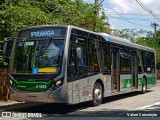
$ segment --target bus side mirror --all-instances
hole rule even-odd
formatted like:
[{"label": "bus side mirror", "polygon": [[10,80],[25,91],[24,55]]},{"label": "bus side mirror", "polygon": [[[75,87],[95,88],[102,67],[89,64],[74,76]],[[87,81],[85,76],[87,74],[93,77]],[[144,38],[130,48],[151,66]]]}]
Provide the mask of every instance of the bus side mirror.
[{"label": "bus side mirror", "polygon": [[5,37],[4,42],[2,52],[3,55],[7,55],[5,56],[9,58],[10,56],[11,50],[14,40],[14,38],[10,37],[6,38]]}]

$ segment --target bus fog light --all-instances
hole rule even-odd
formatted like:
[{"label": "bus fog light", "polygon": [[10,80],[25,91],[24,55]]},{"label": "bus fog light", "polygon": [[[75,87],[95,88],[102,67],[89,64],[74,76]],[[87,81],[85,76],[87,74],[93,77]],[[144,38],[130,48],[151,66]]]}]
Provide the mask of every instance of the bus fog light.
[{"label": "bus fog light", "polygon": [[61,83],[62,85],[62,81],[60,80],[59,80],[56,82],[56,86],[60,85]]}]

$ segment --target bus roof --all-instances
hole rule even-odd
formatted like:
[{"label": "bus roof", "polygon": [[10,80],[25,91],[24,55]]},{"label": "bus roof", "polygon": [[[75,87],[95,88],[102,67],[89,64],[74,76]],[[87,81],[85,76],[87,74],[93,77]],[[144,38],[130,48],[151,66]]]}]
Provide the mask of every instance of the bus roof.
[{"label": "bus roof", "polygon": [[110,42],[117,43],[123,45],[124,45],[135,48],[143,50],[152,51],[156,52],[155,51],[153,48],[151,48],[137,44],[132,42],[127,39],[125,39],[114,36],[104,33],[99,33],[99,35],[100,35],[105,39],[109,38],[110,40]]},{"label": "bus roof", "polygon": [[143,50],[151,51],[153,52],[154,50],[154,52],[156,51],[152,48],[151,48],[144,46],[134,43],[131,42],[127,39],[122,38],[114,36],[104,33],[99,33],[88,30],[81,28],[69,25],[41,25],[37,26],[33,26],[28,28],[24,28],[19,31],[24,31],[30,29],[34,29],[38,28],[36,29],[43,27],[61,27],[68,28],[72,29],[73,28],[77,29],[91,33],[96,34],[101,36],[105,39],[109,38],[110,40],[110,42],[115,43],[117,43],[121,45],[125,45],[131,47]]}]

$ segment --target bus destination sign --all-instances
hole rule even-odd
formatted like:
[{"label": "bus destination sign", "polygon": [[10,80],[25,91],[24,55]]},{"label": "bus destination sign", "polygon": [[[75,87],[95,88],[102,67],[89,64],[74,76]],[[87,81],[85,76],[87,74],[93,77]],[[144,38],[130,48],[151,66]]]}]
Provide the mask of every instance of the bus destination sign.
[{"label": "bus destination sign", "polygon": [[18,36],[18,38],[23,38],[38,37],[46,37],[61,36],[65,36],[66,34],[66,28],[56,28],[52,27],[54,28],[50,28],[42,27],[44,28],[40,28],[36,29],[38,28],[34,29],[36,28],[31,28],[24,30],[19,31]]},{"label": "bus destination sign", "polygon": [[46,30],[44,31],[34,31],[30,33],[31,35],[29,36],[34,37],[41,37],[50,36],[54,36],[55,35],[54,30]]}]

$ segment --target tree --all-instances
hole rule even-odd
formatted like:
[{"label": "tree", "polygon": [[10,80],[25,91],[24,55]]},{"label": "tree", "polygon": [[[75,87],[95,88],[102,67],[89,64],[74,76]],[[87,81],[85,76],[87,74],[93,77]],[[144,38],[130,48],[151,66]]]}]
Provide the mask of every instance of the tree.
[{"label": "tree", "polygon": [[160,63],[160,47],[159,49],[160,43],[160,39],[159,38],[157,39],[150,38],[144,37],[143,37],[139,38],[139,39],[136,43],[141,45],[149,47],[155,49],[156,53],[156,60],[159,65]]},{"label": "tree", "polygon": [[143,34],[145,32],[142,30],[138,31],[135,29],[126,29],[118,30],[114,29],[112,33],[113,35],[123,38],[130,40],[132,42],[138,41],[136,40],[139,38],[140,34]]},{"label": "tree", "polygon": [[[24,2],[23,4],[21,3],[20,3],[16,5],[9,3],[4,3],[2,7],[3,8],[0,12],[0,23],[1,27],[0,32],[0,61],[4,61],[4,56],[3,58],[2,56],[2,48],[3,42],[5,37],[15,36],[17,31],[22,28],[31,26],[43,24],[47,24],[48,22],[48,17],[46,13],[42,11],[41,10],[41,9],[33,7],[29,4]],[[2,62],[4,63],[6,62]]]},{"label": "tree", "polygon": [[93,26],[95,22],[96,20],[97,22],[96,31],[100,32],[104,32],[108,31],[108,33],[112,31],[111,30],[108,26],[106,29],[105,24],[105,22],[104,22],[107,17],[103,11],[102,12],[100,17],[97,17],[94,13],[96,7],[100,7],[101,6],[96,6],[93,4],[87,3],[82,0],[52,0],[41,3],[37,4],[37,3],[35,4],[34,2],[34,6],[40,7],[41,9],[47,13],[49,13],[52,18],[54,19],[51,19],[56,21],[50,21],[59,24],[67,24],[72,25],[83,28],[90,30],[93,30]]},{"label": "tree", "polygon": [[[104,21],[107,17],[104,12],[102,12],[100,17],[98,17],[94,14],[93,14],[95,10],[95,5],[93,4],[87,3],[82,0],[6,0],[6,2],[2,4],[0,12],[0,23],[1,27],[0,32],[1,32],[0,37],[0,54],[1,54],[2,48],[2,44],[4,40],[4,38],[13,36],[15,37],[18,30],[22,28],[26,28],[32,26],[40,25],[53,24],[59,24],[72,25],[90,30],[93,30],[93,25],[96,19],[97,23],[96,31],[101,32],[111,32],[111,30],[108,26],[107,28]],[[1,60],[2,62],[3,58],[1,55],[0,60]]]}]

